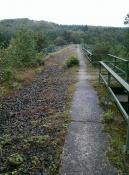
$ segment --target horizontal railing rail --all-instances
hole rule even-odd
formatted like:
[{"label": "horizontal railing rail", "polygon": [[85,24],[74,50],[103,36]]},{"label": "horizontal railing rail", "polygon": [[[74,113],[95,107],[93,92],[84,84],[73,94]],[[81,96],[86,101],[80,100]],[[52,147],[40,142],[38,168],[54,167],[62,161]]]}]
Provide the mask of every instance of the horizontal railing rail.
[{"label": "horizontal railing rail", "polygon": [[121,58],[111,54],[106,54],[109,56],[115,59],[116,60],[120,60],[125,62],[129,62],[127,61],[129,60]]},{"label": "horizontal railing rail", "polygon": [[[126,140],[125,151],[129,153],[129,114],[129,83],[129,61],[128,59],[124,59],[114,55],[110,54],[92,54],[89,50],[84,47],[82,47],[83,52],[90,62],[99,66],[99,81],[100,83],[103,82],[112,98],[111,98],[118,108],[125,120],[127,124],[127,136]],[[125,108],[120,101],[119,97],[115,92],[112,87],[113,87],[114,81],[123,89],[125,94],[127,98],[127,107],[128,109]]]},{"label": "horizontal railing rail", "polygon": [[91,62],[93,62],[92,57],[93,54],[87,49],[86,50],[83,46],[82,50],[84,55],[87,56],[88,60]]},{"label": "horizontal railing rail", "polygon": [[[127,123],[127,136],[126,140],[125,151],[129,153],[129,113],[128,115],[129,107],[129,68],[129,60],[121,58],[117,56],[110,54],[92,54],[89,50],[84,47],[82,47],[83,52],[90,62],[94,64],[99,65],[99,81],[100,83],[103,82],[108,90],[108,91],[119,110]],[[122,104],[120,101],[119,96],[117,96],[113,90],[112,85],[114,82],[114,81],[118,83],[124,90],[125,94],[123,94],[127,96],[127,104],[128,112],[127,110]]]},{"label": "horizontal railing rail", "polygon": [[125,81],[129,82],[129,60],[118,57],[110,54],[107,55],[113,59],[113,63],[111,60],[110,62],[104,61],[105,63],[109,63],[109,64],[114,71],[120,75],[124,75],[121,77],[124,78]]},{"label": "horizontal railing rail", "polygon": [[[95,57],[90,51],[84,47],[82,49],[85,56],[87,56],[88,60],[92,63],[96,65],[99,65],[99,61],[102,61],[109,65],[109,67],[111,67],[114,71],[115,72],[119,75],[127,82],[129,82],[129,60],[121,58],[117,56],[110,54],[95,54]],[[98,57],[97,59],[95,58]]]}]

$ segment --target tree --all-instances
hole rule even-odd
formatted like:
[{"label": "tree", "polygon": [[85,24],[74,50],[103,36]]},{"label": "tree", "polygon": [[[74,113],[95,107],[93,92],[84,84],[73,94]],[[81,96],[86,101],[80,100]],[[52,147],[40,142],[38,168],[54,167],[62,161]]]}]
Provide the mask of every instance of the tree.
[{"label": "tree", "polygon": [[125,24],[129,24],[129,13],[128,13],[125,18],[124,23]]},{"label": "tree", "polygon": [[7,48],[11,39],[11,34],[9,32],[5,32],[4,31],[0,32],[0,48],[2,49],[3,48]]},{"label": "tree", "polygon": [[97,43],[95,47],[94,46],[93,55],[95,60],[98,61],[105,59],[106,59],[106,55],[108,54],[110,49],[110,45],[108,45],[105,43]]},{"label": "tree", "polygon": [[6,56],[10,58],[15,66],[17,67],[24,66],[30,66],[35,58],[36,54],[36,44],[34,39],[34,35],[32,31],[26,29],[22,29],[17,32],[16,37],[11,40],[9,47],[6,51]]},{"label": "tree", "polygon": [[55,41],[55,45],[60,46],[61,45],[65,45],[66,43],[66,42],[63,37],[59,36],[58,36]]},{"label": "tree", "polygon": [[42,34],[41,32],[37,32],[35,35],[36,46],[36,50],[39,52],[41,52],[42,49],[48,46],[48,42],[47,37]]},{"label": "tree", "polygon": [[88,26],[86,25],[82,27],[82,31],[86,32],[88,30]]},{"label": "tree", "polygon": [[[125,35],[126,39],[125,40],[125,45],[127,53],[127,56],[129,56],[129,31],[128,29]],[[124,23],[125,24],[129,24],[129,13],[128,13],[125,18]]]}]

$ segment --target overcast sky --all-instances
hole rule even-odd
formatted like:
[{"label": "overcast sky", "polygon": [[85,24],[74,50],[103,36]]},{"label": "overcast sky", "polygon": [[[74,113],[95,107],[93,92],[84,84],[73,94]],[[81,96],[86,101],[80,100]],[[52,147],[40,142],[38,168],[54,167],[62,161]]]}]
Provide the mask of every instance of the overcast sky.
[{"label": "overcast sky", "polygon": [[112,26],[123,26],[123,24],[124,18],[129,11],[129,0],[0,0],[0,19],[21,18],[28,18],[36,20],[45,20],[53,22],[60,24],[77,24],[91,25]]}]

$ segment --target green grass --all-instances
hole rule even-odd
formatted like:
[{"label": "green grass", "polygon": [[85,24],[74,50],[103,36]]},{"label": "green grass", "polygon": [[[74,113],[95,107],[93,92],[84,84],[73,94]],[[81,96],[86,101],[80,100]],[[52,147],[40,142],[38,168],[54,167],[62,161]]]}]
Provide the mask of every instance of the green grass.
[{"label": "green grass", "polygon": [[108,110],[108,111],[104,113],[103,118],[103,122],[108,124],[112,123],[113,119],[114,120],[113,116],[113,112],[110,110]]}]

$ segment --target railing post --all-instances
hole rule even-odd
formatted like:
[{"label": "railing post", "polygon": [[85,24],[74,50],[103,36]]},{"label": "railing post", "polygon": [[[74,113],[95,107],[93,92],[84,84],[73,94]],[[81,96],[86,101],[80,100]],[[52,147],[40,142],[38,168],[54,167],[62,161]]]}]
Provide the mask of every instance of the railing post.
[{"label": "railing post", "polygon": [[114,67],[116,67],[116,58],[114,58]]},{"label": "railing post", "polygon": [[127,61],[126,64],[126,81],[129,82],[129,76],[128,78],[129,74],[129,69],[128,71],[129,67],[129,61]]},{"label": "railing post", "polygon": [[[124,148],[123,153],[125,153],[129,154],[129,119],[128,117],[127,126],[127,134],[126,141],[126,145],[124,145]],[[129,104],[129,93],[127,94],[128,96],[128,106]],[[129,105],[128,108],[129,110]]]},{"label": "railing post", "polygon": [[128,124],[127,128],[128,126],[127,131],[127,135],[126,146],[126,150],[125,150],[128,155],[129,153],[129,118],[128,120]]},{"label": "railing post", "polygon": [[99,83],[101,83],[101,75],[100,77],[101,73],[101,63],[99,63]]},{"label": "railing post", "polygon": [[108,85],[110,88],[111,80],[111,75],[108,71]]}]

